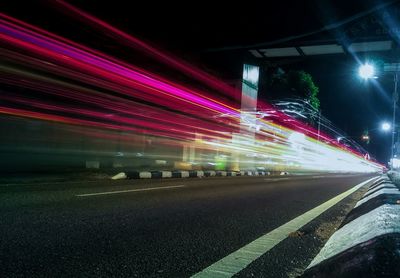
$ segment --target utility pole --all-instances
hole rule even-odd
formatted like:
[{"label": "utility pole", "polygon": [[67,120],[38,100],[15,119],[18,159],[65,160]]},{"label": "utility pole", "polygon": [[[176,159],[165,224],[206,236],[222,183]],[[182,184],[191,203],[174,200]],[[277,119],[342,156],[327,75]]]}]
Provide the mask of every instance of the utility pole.
[{"label": "utility pole", "polygon": [[392,132],[391,153],[391,158],[390,156],[391,163],[391,167],[393,170],[394,149],[394,145],[396,129],[396,108],[399,96],[398,95],[398,74],[400,71],[400,63],[385,63],[384,66],[384,72],[388,72],[393,73],[394,88],[393,95],[393,105],[392,126]]}]

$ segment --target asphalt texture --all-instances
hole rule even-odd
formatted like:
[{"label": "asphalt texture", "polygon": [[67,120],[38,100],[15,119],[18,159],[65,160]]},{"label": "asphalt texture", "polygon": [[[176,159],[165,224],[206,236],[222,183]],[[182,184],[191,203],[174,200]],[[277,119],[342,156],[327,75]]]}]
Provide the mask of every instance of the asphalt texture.
[{"label": "asphalt texture", "polygon": [[[371,177],[373,175],[313,175],[315,176],[255,177],[226,177],[210,178],[143,180],[74,182],[0,185],[0,277],[189,277],[259,237]],[[303,267],[322,246],[323,240],[313,241],[312,253],[306,250],[299,252],[299,245],[290,238],[284,241],[237,275],[243,277],[277,277],[290,277],[289,272],[294,271],[284,266],[300,261],[295,265]],[[336,220],[337,215],[344,212],[340,203],[309,224],[316,227]],[[112,191],[124,191],[116,194],[84,195]],[[267,256],[278,251],[280,255]]]}]

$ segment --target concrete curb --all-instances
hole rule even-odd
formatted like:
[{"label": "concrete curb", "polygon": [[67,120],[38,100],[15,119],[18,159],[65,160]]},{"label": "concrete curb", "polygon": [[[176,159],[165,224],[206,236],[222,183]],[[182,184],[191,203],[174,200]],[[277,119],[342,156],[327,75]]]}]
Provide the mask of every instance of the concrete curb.
[{"label": "concrete curb", "polygon": [[123,179],[149,179],[172,178],[177,178],[212,177],[242,176],[261,176],[270,175],[270,172],[260,171],[203,171],[192,170],[188,171],[139,171],[121,172],[110,178],[114,180]]},{"label": "concrete curb", "polygon": [[400,190],[386,176],[382,176],[373,182],[369,189],[353,209],[346,217],[341,226],[330,238],[308,267],[301,277],[400,277]]}]

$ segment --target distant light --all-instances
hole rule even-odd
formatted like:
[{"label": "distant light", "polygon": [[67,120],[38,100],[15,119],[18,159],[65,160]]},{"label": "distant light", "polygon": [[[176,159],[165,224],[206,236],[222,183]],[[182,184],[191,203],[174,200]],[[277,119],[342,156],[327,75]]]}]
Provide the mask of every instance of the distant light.
[{"label": "distant light", "polygon": [[391,125],[389,123],[385,122],[384,122],[381,127],[383,131],[389,131],[391,129]]},{"label": "distant light", "polygon": [[359,69],[359,73],[360,77],[364,79],[368,79],[373,78],[375,73],[375,69],[374,69],[373,65],[366,63],[368,64],[361,65]]},{"label": "distant light", "polygon": [[344,137],[337,137],[337,142],[341,142],[339,141],[343,139],[343,138]]},{"label": "distant light", "polygon": [[366,141],[370,139],[368,135],[363,135],[362,138],[362,140],[366,140]]}]

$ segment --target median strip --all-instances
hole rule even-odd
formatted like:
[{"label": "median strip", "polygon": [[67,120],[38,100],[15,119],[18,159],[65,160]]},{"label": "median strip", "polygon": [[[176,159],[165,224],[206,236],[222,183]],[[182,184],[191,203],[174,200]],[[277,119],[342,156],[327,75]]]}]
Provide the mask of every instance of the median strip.
[{"label": "median strip", "polygon": [[363,186],[376,179],[378,177],[374,177],[353,187],[320,205],[297,217],[257,239],[220,260],[198,273],[193,275],[192,277],[231,277],[246,268],[250,264],[288,237],[289,234],[296,231],[345,198],[356,191]]},{"label": "median strip", "polygon": [[159,190],[168,189],[185,187],[185,185],[178,185],[174,186],[157,187],[149,188],[135,189],[129,190],[113,191],[105,192],[91,193],[74,195],[77,197],[84,197],[101,195],[118,194],[122,193],[135,192],[150,191],[155,190]]}]

